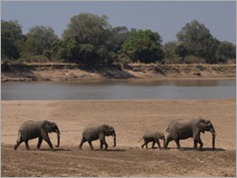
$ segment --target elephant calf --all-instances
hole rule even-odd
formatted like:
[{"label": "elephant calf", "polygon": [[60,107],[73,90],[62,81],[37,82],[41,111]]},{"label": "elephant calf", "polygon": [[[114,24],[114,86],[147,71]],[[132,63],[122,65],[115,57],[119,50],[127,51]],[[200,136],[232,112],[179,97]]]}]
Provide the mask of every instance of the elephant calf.
[{"label": "elephant calf", "polygon": [[103,145],[105,145],[105,150],[107,150],[108,146],[107,142],[106,144],[105,136],[110,136],[114,137],[114,148],[116,145],[116,135],[115,131],[113,127],[106,124],[102,124],[104,125],[89,126],[84,129],[82,133],[82,136],[81,141],[79,147],[79,149],[83,149],[82,148],[83,143],[87,141],[89,143],[91,150],[94,150],[94,147],[92,145],[92,141],[100,139],[100,149],[103,150]]},{"label": "elephant calf", "polygon": [[197,145],[199,142],[200,146],[199,149],[201,150],[203,146],[203,143],[200,137],[200,133],[202,132],[203,133],[206,131],[208,131],[212,133],[212,145],[213,151],[215,148],[215,137],[216,135],[215,130],[211,122],[211,121],[200,118],[198,119],[194,119],[189,121],[185,121],[177,120],[171,121],[166,131],[169,132],[165,141],[165,148],[167,148],[170,141],[174,140],[176,143],[179,150],[181,147],[179,142],[180,140],[190,138],[190,137],[193,138],[194,142],[194,149],[197,149]]},{"label": "elephant calf", "polygon": [[48,144],[51,150],[53,150],[53,146],[48,135],[48,133],[54,132],[57,133],[58,144],[54,146],[59,147],[60,143],[60,132],[58,127],[56,123],[45,120],[41,121],[37,121],[29,120],[25,122],[24,122],[20,128],[18,134],[17,140],[15,145],[14,147],[15,151],[21,143],[24,142],[25,142],[26,149],[29,149],[28,141],[32,139],[38,138],[37,150],[38,149],[39,149],[43,140],[45,140]]},{"label": "elephant calf", "polygon": [[143,136],[138,142],[140,142],[143,138],[144,142],[144,143],[141,147],[142,149],[145,145],[147,149],[148,148],[148,144],[149,142],[153,142],[152,147],[153,149],[156,142],[157,143],[160,149],[161,147],[159,140],[160,139],[164,140],[165,142],[165,137],[163,133],[159,132],[153,132],[147,131],[149,132],[146,132]]}]

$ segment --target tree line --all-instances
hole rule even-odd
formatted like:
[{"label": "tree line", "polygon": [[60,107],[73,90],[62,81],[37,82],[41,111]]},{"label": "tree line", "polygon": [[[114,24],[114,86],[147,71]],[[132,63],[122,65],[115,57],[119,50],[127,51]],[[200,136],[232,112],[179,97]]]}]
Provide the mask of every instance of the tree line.
[{"label": "tree line", "polygon": [[72,17],[67,27],[64,31],[61,38],[58,38],[51,27],[37,26],[31,28],[27,34],[23,34],[20,24],[16,21],[7,21],[1,20],[1,55],[2,61],[18,61],[35,62],[58,61],[77,63],[87,67],[92,67],[102,65],[125,64],[133,62],[150,63],[212,63],[224,63],[231,59],[235,61],[236,55],[236,46],[230,42],[217,40],[205,26],[196,20],[187,23],[176,35],[177,41],[168,42],[162,45],[162,38],[159,33],[148,29],[144,30],[140,29],[129,29],[125,26],[113,27],[108,21],[108,17],[104,15],[100,16],[89,13],[82,13]]}]

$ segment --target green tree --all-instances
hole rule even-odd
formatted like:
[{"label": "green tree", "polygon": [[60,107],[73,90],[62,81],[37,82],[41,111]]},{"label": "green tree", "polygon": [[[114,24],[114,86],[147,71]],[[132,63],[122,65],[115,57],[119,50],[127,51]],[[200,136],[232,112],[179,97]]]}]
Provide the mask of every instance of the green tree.
[{"label": "green tree", "polygon": [[129,31],[127,28],[128,27],[122,26],[118,26],[120,27],[115,27],[111,29],[110,45],[111,45],[113,51],[117,53],[122,47],[122,46],[124,42],[128,37],[130,32]]},{"label": "green tree", "polygon": [[225,41],[221,42],[220,42],[218,46],[217,53],[217,57],[220,62],[225,62],[229,59],[235,59],[236,57],[236,46],[229,42]]},{"label": "green tree", "polygon": [[7,21],[1,20],[1,57],[4,58],[12,59],[16,59],[20,57],[20,48],[23,38],[21,27],[17,21]]},{"label": "green tree", "polygon": [[63,39],[71,39],[75,40],[79,49],[78,58],[77,62],[89,67],[102,64],[108,64],[112,63],[112,56],[110,51],[111,45],[110,39],[111,35],[111,26],[108,22],[108,18],[105,16],[98,16],[93,14],[87,13],[82,13],[71,18],[70,22],[67,28],[63,34]]},{"label": "green tree", "polygon": [[196,20],[186,24],[177,35],[176,34],[179,43],[183,45],[186,49],[188,55],[192,55],[204,58],[209,62],[214,62],[213,60],[213,56],[215,56],[216,51],[214,50],[217,44],[216,39],[212,36],[210,32],[205,26],[205,25],[200,23]]},{"label": "green tree", "polygon": [[52,50],[51,49],[52,43],[56,41],[57,40],[57,36],[55,35],[54,30],[50,27],[36,26],[32,28],[31,28],[27,34],[24,48],[25,46],[25,54],[28,55],[43,55],[47,50],[47,53]]},{"label": "green tree", "polygon": [[188,52],[186,48],[183,44],[181,44],[177,46],[175,50],[175,53],[178,54],[178,57],[179,55],[182,59],[182,63],[184,63],[184,60],[188,53]]},{"label": "green tree", "polygon": [[57,59],[61,59],[70,62],[77,62],[78,59],[79,49],[75,40],[73,39],[68,39],[70,38],[62,40],[60,39],[56,41],[52,44],[52,53],[53,57]]},{"label": "green tree", "polygon": [[176,41],[173,41],[165,43],[164,47],[163,45],[164,58],[170,59],[178,57],[177,56],[175,50],[178,44]]},{"label": "green tree", "polygon": [[151,31],[152,30],[137,30],[139,31],[135,31],[131,32],[127,39],[124,43],[122,47],[122,53],[128,55],[130,59],[134,62],[135,62],[139,61],[145,63],[155,62],[161,60],[164,56],[162,49],[162,45],[161,44],[162,40],[159,34]]}]

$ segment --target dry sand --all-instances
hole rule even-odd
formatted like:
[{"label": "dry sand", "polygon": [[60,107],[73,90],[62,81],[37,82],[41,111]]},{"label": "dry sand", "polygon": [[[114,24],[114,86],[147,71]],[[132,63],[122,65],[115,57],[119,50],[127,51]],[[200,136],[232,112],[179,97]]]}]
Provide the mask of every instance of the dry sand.
[{"label": "dry sand", "polygon": [[[108,101],[2,101],[2,122],[2,176],[236,176],[236,99],[231,100],[176,100]],[[216,151],[211,151],[211,133],[206,133],[201,135],[204,145],[204,151],[192,151],[193,143],[192,139],[181,141],[181,145],[185,150],[178,151],[174,142],[170,142],[168,150],[152,149],[140,149],[141,143],[137,142],[145,131],[150,130],[155,130],[163,132],[167,135],[165,130],[171,120],[178,119],[191,119],[201,117],[211,120],[215,128],[217,134],[216,141]],[[31,149],[30,151],[25,150],[25,146],[23,143],[16,151],[12,149],[16,141],[17,133],[20,126],[23,122],[30,119],[39,120],[46,119],[57,123],[61,132],[61,146],[54,152],[50,151],[48,146],[44,141],[41,150],[36,150],[37,139],[29,142]],[[109,151],[99,151],[99,141],[92,142],[97,151],[90,151],[87,142],[83,146],[83,150],[78,150],[82,129],[89,124],[98,124],[100,123],[106,123],[114,126],[117,134],[117,147],[112,147],[112,137],[107,137],[106,139],[109,145]],[[56,134],[50,134],[51,140],[56,145]]]}]

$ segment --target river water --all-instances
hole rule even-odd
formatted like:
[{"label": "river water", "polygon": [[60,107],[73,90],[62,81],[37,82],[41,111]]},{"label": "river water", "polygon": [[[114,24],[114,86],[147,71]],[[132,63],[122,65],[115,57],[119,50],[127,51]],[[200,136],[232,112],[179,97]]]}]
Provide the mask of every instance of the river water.
[{"label": "river water", "polygon": [[162,99],[231,99],[236,98],[236,80],[168,80],[164,81],[111,81],[89,82],[7,82],[1,84],[1,99],[4,100],[136,100],[145,99],[149,100]]}]

